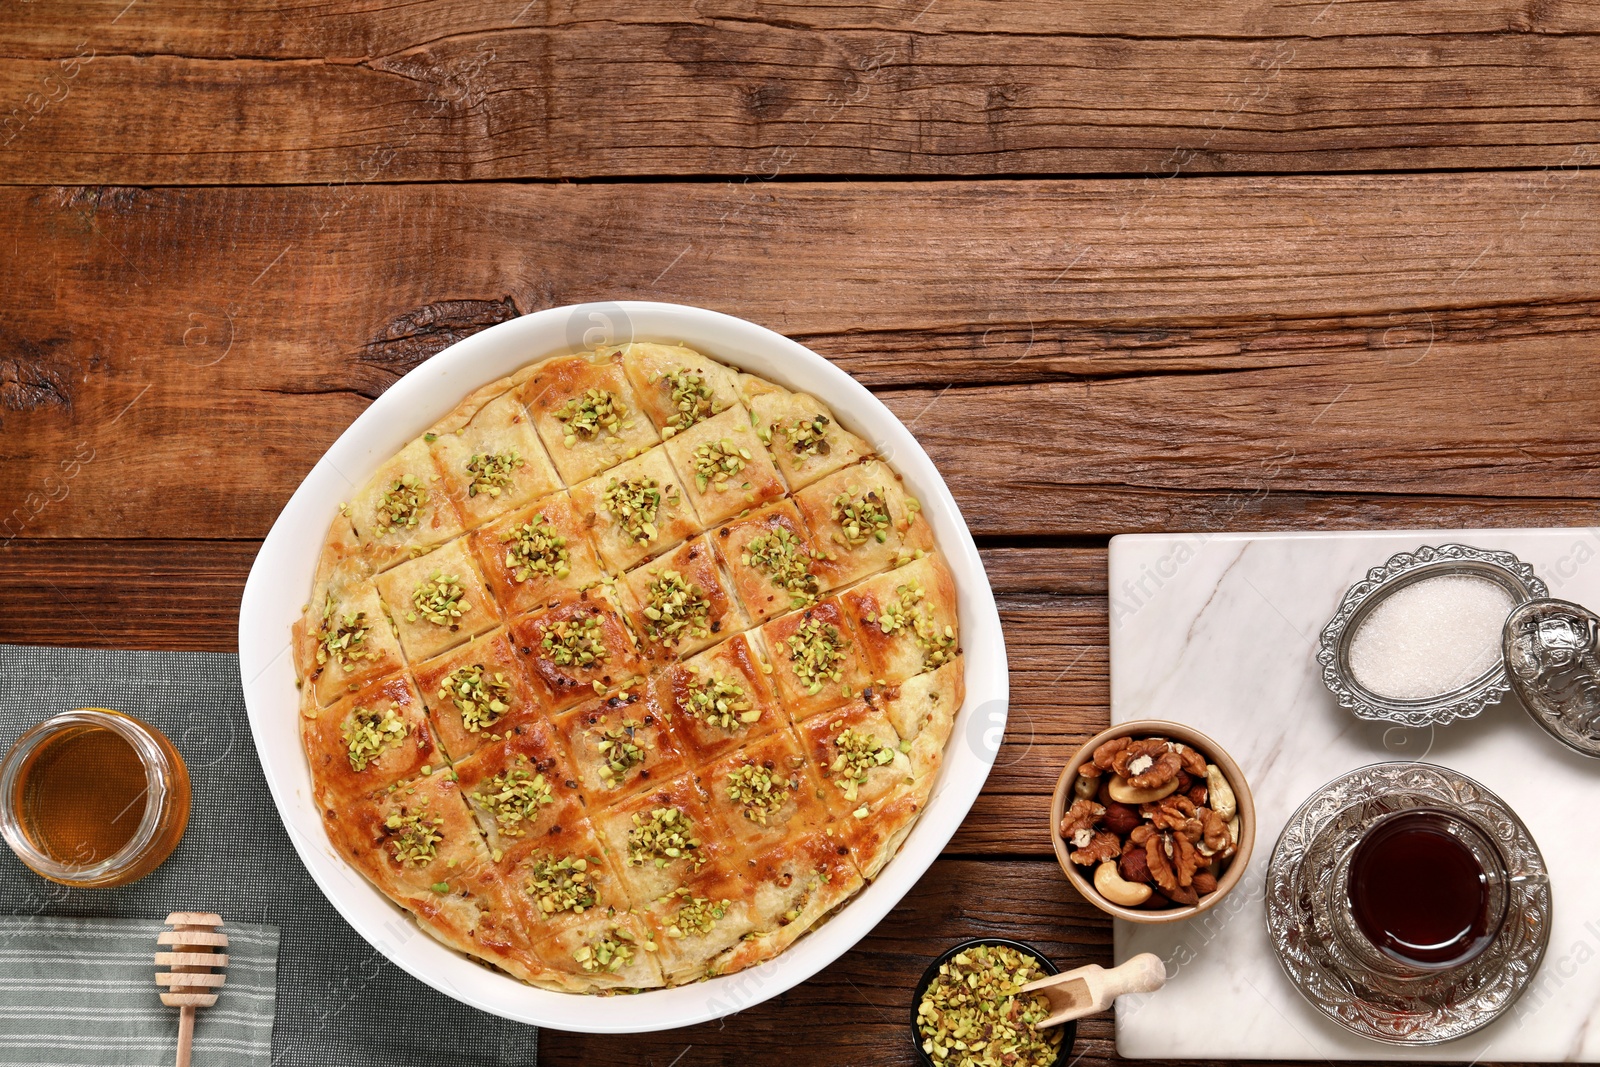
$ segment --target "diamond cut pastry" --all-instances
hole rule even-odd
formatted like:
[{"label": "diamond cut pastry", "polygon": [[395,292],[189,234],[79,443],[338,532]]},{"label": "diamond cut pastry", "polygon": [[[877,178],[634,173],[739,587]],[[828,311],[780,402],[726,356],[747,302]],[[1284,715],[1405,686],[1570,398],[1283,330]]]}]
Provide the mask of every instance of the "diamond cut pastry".
[{"label": "diamond cut pastry", "polygon": [[964,689],[954,582],[917,504],[894,470],[817,401],[675,345],[631,344],[547,358],[480,389],[386,462],[354,494],[328,532],[306,612],[294,629],[304,744],[327,834],[341,855],[440,940],[535,985],[573,993],[650,988],[741,970],[782,952],[889,863],[928,798]]}]

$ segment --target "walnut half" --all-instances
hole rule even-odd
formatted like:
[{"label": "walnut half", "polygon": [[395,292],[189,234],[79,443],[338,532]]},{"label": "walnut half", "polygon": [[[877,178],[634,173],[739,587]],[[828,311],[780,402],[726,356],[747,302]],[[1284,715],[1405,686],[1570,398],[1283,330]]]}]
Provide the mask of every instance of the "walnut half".
[{"label": "walnut half", "polygon": [[1074,863],[1082,865],[1095,865],[1118,858],[1121,854],[1121,842],[1117,835],[1107,830],[1090,831],[1091,836],[1088,842],[1068,855]]}]

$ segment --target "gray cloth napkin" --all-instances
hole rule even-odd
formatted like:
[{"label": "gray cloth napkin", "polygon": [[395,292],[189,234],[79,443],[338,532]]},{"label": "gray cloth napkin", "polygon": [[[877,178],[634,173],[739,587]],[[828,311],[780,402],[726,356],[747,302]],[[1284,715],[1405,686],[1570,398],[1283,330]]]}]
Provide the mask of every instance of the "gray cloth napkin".
[{"label": "gray cloth napkin", "polygon": [[[0,918],[0,1065],[114,1064],[123,1067],[167,1067],[174,1061],[179,1010],[163,1005],[154,978],[158,934],[168,927],[160,920],[48,918]],[[210,1067],[267,1067],[271,1064],[278,930],[273,926],[228,922],[223,929],[229,938],[227,980],[216,1005],[197,1012],[192,1061]]]},{"label": "gray cloth napkin", "polygon": [[[265,785],[247,725],[236,656],[227,654],[84,650],[0,645],[0,747],[8,748],[25,729],[59,711],[99,705],[131,714],[167,733],[188,763],[193,785],[193,811],[185,837],[166,864],[138,883],[112,890],[68,889],[33,875],[8,849],[0,848],[0,914],[163,919],[172,910],[216,911],[230,921],[276,925],[280,929],[273,1067],[439,1067],[525,1067],[536,1063],[537,1030],[463,1006],[405,974],[357,935],[327,903],[294,852]],[[0,1039],[17,1023],[0,1016]]]}]

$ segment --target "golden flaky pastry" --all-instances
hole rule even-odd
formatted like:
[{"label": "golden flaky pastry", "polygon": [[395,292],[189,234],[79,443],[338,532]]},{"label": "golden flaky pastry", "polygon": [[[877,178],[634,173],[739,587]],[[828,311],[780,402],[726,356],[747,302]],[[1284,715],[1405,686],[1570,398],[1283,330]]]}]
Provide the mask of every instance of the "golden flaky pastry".
[{"label": "golden flaky pastry", "polygon": [[329,531],[294,647],[301,692],[301,731],[324,824],[339,853],[442,942],[541,988],[588,993],[658,988],[740,970],[776,955],[852,896],[890,861],[928,798],[964,691],[955,584],[915,500],[894,471],[820,403],[677,346],[633,344],[549,358],[481,389],[385,463],[349,500]]}]

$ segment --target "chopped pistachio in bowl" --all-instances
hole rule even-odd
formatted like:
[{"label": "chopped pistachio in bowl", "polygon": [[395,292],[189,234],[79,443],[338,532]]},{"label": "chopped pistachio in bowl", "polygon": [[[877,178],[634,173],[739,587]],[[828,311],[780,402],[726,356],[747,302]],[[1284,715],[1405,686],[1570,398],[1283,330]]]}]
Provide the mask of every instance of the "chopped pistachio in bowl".
[{"label": "chopped pistachio in bowl", "polygon": [[1025,944],[1003,938],[981,938],[958,943],[929,964],[917,986],[910,1005],[913,1041],[922,1063],[936,1067],[1052,1067],[1072,1045],[1076,1032],[1076,1022],[1037,1031],[1032,1024],[1048,1015],[1050,1006],[1042,994],[1017,995],[1021,986],[1059,971],[1043,954]]}]

